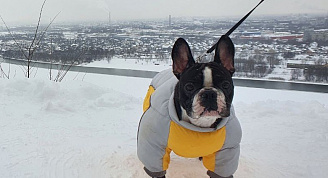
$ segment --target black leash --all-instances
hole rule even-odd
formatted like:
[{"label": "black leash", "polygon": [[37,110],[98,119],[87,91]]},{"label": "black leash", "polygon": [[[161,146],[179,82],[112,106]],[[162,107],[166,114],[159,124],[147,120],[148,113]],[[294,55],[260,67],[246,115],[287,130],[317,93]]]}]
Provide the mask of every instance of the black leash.
[{"label": "black leash", "polygon": [[[261,0],[251,11],[247,14],[236,24],[224,35],[228,36],[236,29],[241,25],[239,24],[242,24],[245,19],[249,17],[248,16],[265,0]],[[211,53],[216,47],[218,44],[218,42],[215,44],[202,55],[197,58],[197,60],[199,63],[201,59],[205,56],[206,56],[207,53]]]}]

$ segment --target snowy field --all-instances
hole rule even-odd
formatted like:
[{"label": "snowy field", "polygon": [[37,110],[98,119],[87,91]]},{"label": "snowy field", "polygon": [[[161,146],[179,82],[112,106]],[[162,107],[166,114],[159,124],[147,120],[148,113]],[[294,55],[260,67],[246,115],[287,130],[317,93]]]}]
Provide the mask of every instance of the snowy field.
[{"label": "snowy field", "polygon": [[[76,177],[88,178],[92,177],[103,178],[147,178],[136,155],[136,139],[138,123],[142,113],[142,103],[151,79],[101,75],[70,72],[60,84],[49,80],[49,71],[44,69],[38,69],[31,79],[25,79],[20,67],[10,65],[10,79],[0,78],[0,177],[36,177],[40,178],[65,177],[69,178]],[[236,178],[322,178],[328,176],[328,94],[318,93],[236,87],[234,101],[235,110],[243,128],[243,137],[241,145],[241,154],[239,167],[235,175]],[[167,178],[206,178],[206,171],[199,159],[186,159],[173,155]],[[1,64],[4,71],[8,71],[8,64]]]}]

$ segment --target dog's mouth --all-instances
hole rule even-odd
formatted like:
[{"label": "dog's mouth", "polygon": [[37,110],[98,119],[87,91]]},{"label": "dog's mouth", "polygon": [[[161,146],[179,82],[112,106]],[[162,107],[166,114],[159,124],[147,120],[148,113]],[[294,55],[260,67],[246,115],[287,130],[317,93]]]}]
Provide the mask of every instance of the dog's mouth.
[{"label": "dog's mouth", "polygon": [[199,107],[196,113],[194,110],[189,118],[189,121],[193,124],[197,126],[207,128],[212,127],[212,126],[217,120],[222,118],[219,111],[215,110],[207,109],[201,106],[200,105],[200,109]]},{"label": "dog's mouth", "polygon": [[204,109],[204,111],[200,113],[199,117],[213,116],[216,117],[216,116],[219,117],[220,115],[219,116],[219,111],[207,109]]},{"label": "dog's mouth", "polygon": [[212,117],[220,118],[224,117],[226,114],[226,109],[225,105],[221,104],[218,104],[210,106],[204,106],[200,103],[199,102],[195,102],[193,106],[193,112],[192,112],[194,117],[192,118],[197,119],[203,117],[209,117],[214,118]]},{"label": "dog's mouth", "polygon": [[226,107],[221,107],[217,110],[210,108],[206,108],[202,106],[199,105],[193,109],[196,109],[193,112],[193,117],[194,119],[205,118],[224,118],[230,116],[230,112],[229,111]]}]

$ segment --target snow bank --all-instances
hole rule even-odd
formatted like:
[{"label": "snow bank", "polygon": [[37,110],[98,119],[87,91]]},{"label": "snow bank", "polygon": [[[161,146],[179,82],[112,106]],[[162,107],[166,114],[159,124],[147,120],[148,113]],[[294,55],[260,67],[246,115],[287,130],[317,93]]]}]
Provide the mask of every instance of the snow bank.
[{"label": "snow bank", "polygon": [[0,177],[120,177],[127,177],[132,174],[121,165],[129,156],[134,155],[136,136],[136,130],[140,113],[140,99],[106,88],[99,87],[89,83],[79,81],[56,83],[40,80],[39,79],[1,80],[1,120],[1,130],[0,153],[1,157],[0,166]]}]

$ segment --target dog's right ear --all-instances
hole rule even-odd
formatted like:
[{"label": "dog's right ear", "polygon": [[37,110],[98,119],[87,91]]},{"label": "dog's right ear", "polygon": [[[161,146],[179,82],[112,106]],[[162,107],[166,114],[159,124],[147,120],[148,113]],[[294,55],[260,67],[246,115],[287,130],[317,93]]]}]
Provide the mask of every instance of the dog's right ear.
[{"label": "dog's right ear", "polygon": [[193,56],[192,56],[190,48],[188,44],[183,38],[178,38],[180,39],[177,39],[173,47],[171,55],[173,62],[173,72],[175,76],[179,79],[182,72],[186,70],[189,67],[195,64],[195,62]]}]

